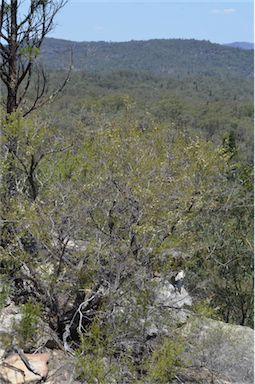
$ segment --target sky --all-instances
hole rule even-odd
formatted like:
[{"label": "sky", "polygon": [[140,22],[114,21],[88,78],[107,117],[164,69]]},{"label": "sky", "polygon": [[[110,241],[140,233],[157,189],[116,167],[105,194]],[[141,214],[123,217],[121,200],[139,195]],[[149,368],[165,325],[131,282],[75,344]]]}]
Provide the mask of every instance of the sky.
[{"label": "sky", "polygon": [[213,1],[206,0],[194,1],[189,0],[181,1],[165,0],[161,1],[143,0],[138,1],[130,0],[101,1],[85,0],[70,0],[56,17],[56,26],[50,36],[76,41],[117,41],[146,40],[156,38],[191,38],[219,43],[228,43],[238,41],[253,42],[253,4],[252,0]]}]

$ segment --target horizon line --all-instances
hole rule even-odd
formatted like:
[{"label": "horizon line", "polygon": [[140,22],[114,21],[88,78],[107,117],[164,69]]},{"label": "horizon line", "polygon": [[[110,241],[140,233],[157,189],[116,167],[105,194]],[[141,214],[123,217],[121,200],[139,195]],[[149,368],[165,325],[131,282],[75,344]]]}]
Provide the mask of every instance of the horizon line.
[{"label": "horizon line", "polygon": [[52,36],[47,36],[46,39],[49,38],[53,39],[60,40],[68,41],[76,43],[94,43],[98,42],[113,43],[123,43],[134,42],[138,42],[142,41],[142,42],[154,40],[193,40],[202,42],[204,41],[209,42],[213,44],[225,45],[239,43],[250,44],[254,46],[255,42],[253,41],[242,41],[237,40],[223,43],[215,42],[205,38],[203,39],[198,39],[191,37],[164,37],[160,38],[160,37],[144,39],[138,39],[138,38],[126,40],[100,40],[102,39],[94,40],[74,40],[67,38]]}]

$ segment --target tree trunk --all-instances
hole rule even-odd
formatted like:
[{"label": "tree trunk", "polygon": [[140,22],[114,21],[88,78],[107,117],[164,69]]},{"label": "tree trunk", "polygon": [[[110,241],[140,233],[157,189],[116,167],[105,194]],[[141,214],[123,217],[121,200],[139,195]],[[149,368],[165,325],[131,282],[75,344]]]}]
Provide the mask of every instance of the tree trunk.
[{"label": "tree trunk", "polygon": [[15,111],[17,107],[17,50],[18,46],[17,41],[17,16],[18,0],[11,0],[11,24],[10,28],[9,51],[9,79],[7,99],[7,113],[9,114]]},{"label": "tree trunk", "polygon": [[15,88],[15,87],[11,88],[8,88],[7,99],[7,114],[10,114],[14,112],[17,108],[17,92]]},{"label": "tree trunk", "polygon": [[[8,61],[9,71],[9,83],[7,89],[7,119],[10,114],[16,111],[17,107],[17,14],[18,0],[11,0],[10,19],[11,20],[9,42],[9,57]],[[10,137],[8,142],[9,158],[9,167],[7,177],[7,192],[8,196],[12,196],[16,194],[16,185],[14,163],[13,165],[14,158],[17,152],[17,137]]]}]

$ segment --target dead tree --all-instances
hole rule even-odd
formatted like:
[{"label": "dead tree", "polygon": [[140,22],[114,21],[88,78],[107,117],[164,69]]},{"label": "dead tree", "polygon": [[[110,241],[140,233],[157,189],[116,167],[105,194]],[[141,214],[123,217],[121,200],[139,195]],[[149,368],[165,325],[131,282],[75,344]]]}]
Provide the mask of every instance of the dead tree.
[{"label": "dead tree", "polygon": [[[66,78],[59,88],[51,94],[47,96],[46,91],[47,78],[44,71],[37,58],[44,40],[48,33],[53,29],[55,16],[66,3],[67,0],[30,0],[26,3],[19,0],[0,0],[0,81],[6,86],[6,97],[3,102],[6,113],[6,122],[12,113],[18,110],[23,117],[50,101],[51,102],[61,91],[69,79],[71,68],[69,70]],[[7,198],[16,194],[15,168],[14,164],[17,153],[17,137],[11,135],[7,140],[5,147],[9,162],[9,169],[6,176],[6,186]],[[27,96],[32,84],[35,85],[35,93],[32,99],[28,103]]]},{"label": "dead tree", "polygon": [[[43,69],[39,66],[37,58],[43,41],[48,33],[52,30],[54,19],[59,10],[66,4],[66,0],[30,0],[28,6],[18,0],[1,0],[0,15],[0,78],[6,87],[7,93],[5,104],[7,115],[15,111],[20,107],[32,83],[32,75],[37,72],[36,87],[36,93],[31,105],[26,107],[22,114],[24,116],[36,109],[44,103],[43,98],[45,95],[46,81],[46,77]],[[62,84],[61,89],[66,84]],[[53,94],[58,93],[59,90]]]}]

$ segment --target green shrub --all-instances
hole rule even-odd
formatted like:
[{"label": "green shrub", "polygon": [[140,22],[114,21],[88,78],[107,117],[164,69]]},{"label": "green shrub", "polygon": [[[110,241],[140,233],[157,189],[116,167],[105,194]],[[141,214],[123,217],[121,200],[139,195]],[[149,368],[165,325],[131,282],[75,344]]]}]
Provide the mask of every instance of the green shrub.
[{"label": "green shrub", "polygon": [[25,346],[29,341],[33,340],[33,339],[35,335],[38,330],[38,326],[42,311],[42,308],[40,304],[35,304],[31,302],[22,305],[21,308],[21,319],[19,323],[15,325],[15,329],[17,338],[18,341],[21,346]]},{"label": "green shrub", "polygon": [[163,342],[153,351],[147,362],[148,370],[148,376],[150,380],[154,383],[165,384],[169,383],[175,376],[179,368],[182,364],[179,358],[184,349],[183,345],[180,339],[173,340],[169,338],[165,338]]},{"label": "green shrub", "polygon": [[218,310],[217,308],[213,308],[211,304],[206,301],[208,300],[202,300],[204,301],[200,301],[195,304],[194,304],[193,308],[197,314],[198,314],[205,317],[210,318],[217,320],[221,320],[221,318],[218,312]]},{"label": "green shrub", "polygon": [[1,280],[0,293],[0,309],[2,309],[5,305],[10,293],[10,286],[8,282],[3,280],[5,279],[1,276]]},{"label": "green shrub", "polygon": [[96,319],[92,324],[92,325],[89,331],[81,335],[80,336],[80,345],[76,355],[76,371],[79,379],[84,380],[89,384],[93,384],[97,383],[104,384],[109,384],[110,379],[118,377],[119,369],[116,363],[111,360],[113,354],[110,337],[108,337],[104,334],[104,330],[98,321]]}]

